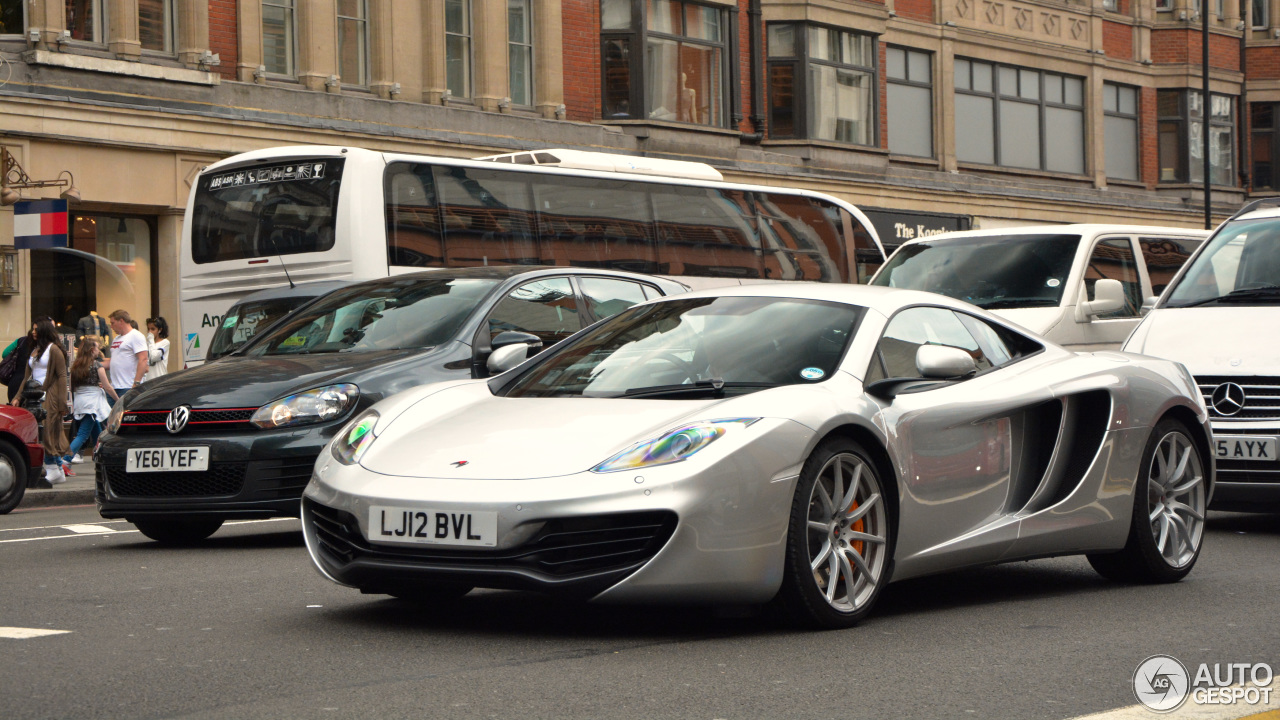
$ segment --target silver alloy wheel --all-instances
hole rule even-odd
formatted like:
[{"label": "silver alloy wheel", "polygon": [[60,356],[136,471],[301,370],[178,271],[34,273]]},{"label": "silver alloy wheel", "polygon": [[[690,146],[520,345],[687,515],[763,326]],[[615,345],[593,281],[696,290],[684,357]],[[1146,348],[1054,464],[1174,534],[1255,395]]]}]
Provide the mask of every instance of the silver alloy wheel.
[{"label": "silver alloy wheel", "polygon": [[1183,567],[1194,559],[1201,540],[1204,526],[1205,498],[1204,474],[1199,455],[1188,437],[1180,432],[1170,432],[1162,438],[1156,448],[1148,474],[1148,515],[1156,548],[1166,563],[1173,568]]},{"label": "silver alloy wheel", "polygon": [[885,568],[887,549],[887,518],[880,485],[872,468],[859,456],[851,453],[840,453],[829,459],[818,474],[809,498],[808,513],[808,554],[814,579],[829,605],[843,613],[860,609],[873,595]]},{"label": "silver alloy wheel", "polygon": [[0,498],[6,497],[18,482],[17,472],[10,459],[0,453]]}]

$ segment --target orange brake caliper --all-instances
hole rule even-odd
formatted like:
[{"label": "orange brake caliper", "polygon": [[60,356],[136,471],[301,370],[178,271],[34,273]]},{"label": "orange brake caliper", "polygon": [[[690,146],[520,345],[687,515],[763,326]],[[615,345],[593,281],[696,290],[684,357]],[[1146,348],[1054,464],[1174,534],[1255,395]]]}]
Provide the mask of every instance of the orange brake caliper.
[{"label": "orange brake caliper", "polygon": [[[861,518],[855,522],[851,528],[854,532],[865,533],[865,518]],[[851,547],[860,555],[864,555],[863,550],[864,542],[859,540],[851,543]],[[855,498],[847,513],[853,513],[859,506]]]}]

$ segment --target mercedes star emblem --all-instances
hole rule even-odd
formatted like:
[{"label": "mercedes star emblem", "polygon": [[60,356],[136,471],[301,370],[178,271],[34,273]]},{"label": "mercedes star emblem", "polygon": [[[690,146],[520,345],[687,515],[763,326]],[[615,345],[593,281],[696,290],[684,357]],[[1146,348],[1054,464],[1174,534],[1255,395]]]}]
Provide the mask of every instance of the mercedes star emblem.
[{"label": "mercedes star emblem", "polygon": [[1246,400],[1245,390],[1239,384],[1228,382],[1220,385],[1213,391],[1210,404],[1217,413],[1222,416],[1233,416],[1240,412],[1244,407]]},{"label": "mercedes star emblem", "polygon": [[187,405],[180,405],[172,410],[168,415],[165,422],[166,429],[172,434],[176,434],[182,431],[186,426],[190,418],[191,408]]}]

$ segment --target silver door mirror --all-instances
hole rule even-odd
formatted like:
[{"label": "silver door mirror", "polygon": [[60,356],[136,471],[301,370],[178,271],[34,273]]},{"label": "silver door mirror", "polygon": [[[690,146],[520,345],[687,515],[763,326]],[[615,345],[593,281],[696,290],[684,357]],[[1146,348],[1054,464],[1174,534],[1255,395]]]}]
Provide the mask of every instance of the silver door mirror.
[{"label": "silver door mirror", "polygon": [[917,369],[924,378],[945,379],[967,376],[976,372],[976,365],[973,357],[966,351],[955,347],[939,345],[923,345],[918,348],[916,355],[916,363]]},{"label": "silver door mirror", "polygon": [[1100,279],[1095,282],[1094,289],[1094,300],[1080,303],[1082,314],[1087,321],[1096,316],[1118,310],[1124,307],[1126,301],[1123,286],[1120,281],[1113,279]]},{"label": "silver door mirror", "polygon": [[503,346],[492,352],[486,362],[486,367],[491,374],[499,374],[515,367],[527,359],[530,345],[522,343]]},{"label": "silver door mirror", "polygon": [[1159,300],[1159,296],[1150,296],[1145,299],[1140,309],[1141,316],[1146,316],[1149,312],[1155,308],[1155,306]]}]

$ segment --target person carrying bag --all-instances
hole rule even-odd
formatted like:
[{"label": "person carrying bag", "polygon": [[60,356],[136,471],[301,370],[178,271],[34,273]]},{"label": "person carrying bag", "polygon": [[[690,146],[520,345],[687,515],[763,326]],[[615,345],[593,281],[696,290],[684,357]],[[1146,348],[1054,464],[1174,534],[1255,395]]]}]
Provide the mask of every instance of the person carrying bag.
[{"label": "person carrying bag", "polygon": [[[43,318],[36,322],[36,342],[26,366],[22,386],[26,385],[27,380],[35,380],[44,390],[43,408],[47,414],[42,424],[41,441],[45,453],[47,478],[52,482],[60,482],[70,465],[63,466],[62,459],[67,453],[69,446],[63,427],[63,418],[67,414],[68,378],[66,354],[61,345],[55,325],[49,318]],[[11,404],[20,405],[21,393]]]}]

